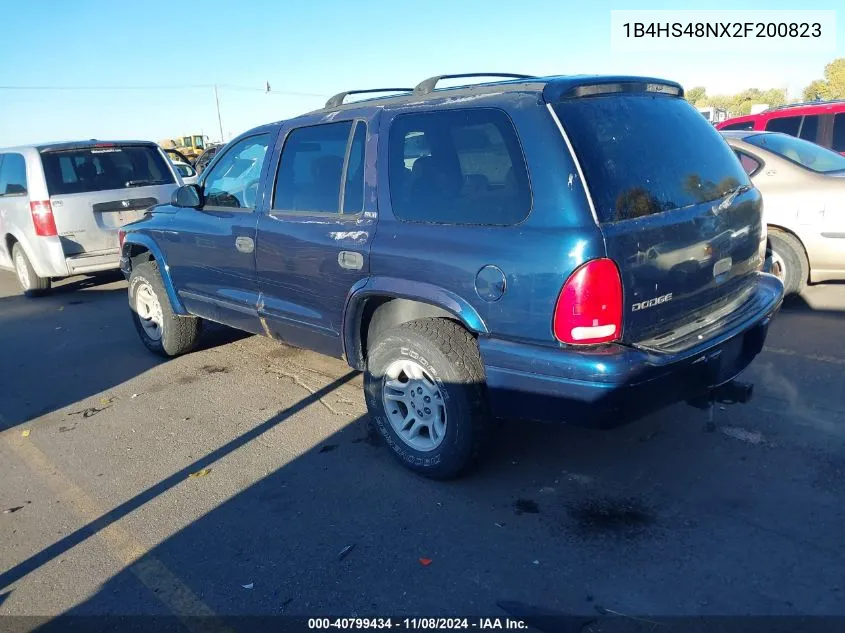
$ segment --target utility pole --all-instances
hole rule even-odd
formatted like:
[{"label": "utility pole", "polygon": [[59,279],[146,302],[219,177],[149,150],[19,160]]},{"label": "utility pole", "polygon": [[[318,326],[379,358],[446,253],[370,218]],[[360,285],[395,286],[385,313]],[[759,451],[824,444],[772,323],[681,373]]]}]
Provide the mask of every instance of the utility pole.
[{"label": "utility pole", "polygon": [[219,102],[218,91],[216,83],[214,86],[214,92],[217,112],[221,143],[224,142],[222,121],[221,116]]}]

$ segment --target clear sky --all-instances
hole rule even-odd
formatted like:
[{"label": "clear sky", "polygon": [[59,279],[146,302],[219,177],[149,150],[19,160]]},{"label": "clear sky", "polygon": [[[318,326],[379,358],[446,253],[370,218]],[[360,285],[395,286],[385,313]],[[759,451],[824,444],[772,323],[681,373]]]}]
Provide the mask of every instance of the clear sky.
[{"label": "clear sky", "polygon": [[[84,0],[68,3],[51,0],[0,0],[4,23],[0,46],[0,86],[65,87],[69,89],[0,90],[0,145],[80,138],[136,138],[156,140],[200,131],[219,138],[213,89],[207,86],[218,83],[224,135],[228,138],[258,124],[285,118],[323,105],[326,96],[345,89],[417,84],[425,76],[452,72],[497,71],[536,74],[611,73],[647,74],[678,80],[687,87],[704,84],[710,93],[732,92],[748,87],[784,87],[795,97],[810,80],[821,76],[826,62],[845,54],[845,9],[837,17],[837,53],[792,54],[613,54],[610,44],[610,9],[834,9],[845,5],[831,0],[769,0],[765,2],[699,2],[568,0],[417,0],[300,1],[290,0],[146,0],[142,1]],[[282,90],[322,96],[285,95]],[[262,92],[266,81],[271,84],[271,95]]]}]

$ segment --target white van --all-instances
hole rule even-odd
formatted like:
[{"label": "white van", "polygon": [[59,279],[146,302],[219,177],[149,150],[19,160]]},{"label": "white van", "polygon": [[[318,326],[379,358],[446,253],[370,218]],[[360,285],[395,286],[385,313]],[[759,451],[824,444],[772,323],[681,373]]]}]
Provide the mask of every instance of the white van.
[{"label": "white van", "polygon": [[48,291],[52,279],[119,268],[118,228],[142,217],[146,209],[161,202],[170,202],[172,193],[183,182],[171,162],[156,144],[143,141],[92,141],[0,148],[0,268],[15,270],[24,294],[31,296]]}]

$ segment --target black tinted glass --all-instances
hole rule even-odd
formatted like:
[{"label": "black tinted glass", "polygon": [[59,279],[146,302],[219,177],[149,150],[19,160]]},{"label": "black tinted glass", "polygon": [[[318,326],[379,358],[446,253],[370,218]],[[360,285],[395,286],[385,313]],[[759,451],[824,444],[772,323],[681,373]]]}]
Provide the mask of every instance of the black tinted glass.
[{"label": "black tinted glass", "polygon": [[819,119],[819,115],[803,116],[803,122],[800,129],[800,138],[815,142],[817,139],[817,135]]},{"label": "black tinted glass", "polygon": [[395,215],[402,220],[450,224],[509,225],[523,221],[531,210],[531,196],[526,168],[520,144],[513,126],[506,114],[500,110],[481,108],[398,115],[391,125],[389,145],[389,174],[391,203]]},{"label": "black tinted glass", "polygon": [[765,129],[768,131],[780,132],[794,136],[798,135],[802,117],[798,116],[792,116],[790,117],[786,117],[774,118],[767,122]]},{"label": "black tinted glass", "polygon": [[754,125],[754,121],[749,121],[745,122],[742,122],[725,125],[720,128],[722,130],[752,130]]},{"label": "black tinted glass", "polygon": [[3,154],[0,164],[0,196],[9,195],[21,195],[27,193],[26,164],[23,156],[16,153]]},{"label": "black tinted glass", "polygon": [[834,120],[832,144],[831,148],[835,151],[840,153],[845,152],[845,113],[835,114]]},{"label": "black tinted glass", "polygon": [[281,210],[338,213],[344,160],[352,124],[350,121],[299,128],[289,133],[283,149],[276,181],[273,208]]},{"label": "black tinted glass", "polygon": [[62,151],[53,151],[42,153],[42,159],[48,188],[50,195],[58,195],[129,188],[174,183],[175,179],[168,166],[166,160],[155,147],[144,145],[99,147]]},{"label": "black tinted glass", "polygon": [[628,95],[573,99],[559,103],[555,109],[569,137],[582,168],[601,223],[640,217],[719,199],[740,185],[748,184],[748,178],[732,151],[714,128],[691,106],[682,99],[662,96]]}]

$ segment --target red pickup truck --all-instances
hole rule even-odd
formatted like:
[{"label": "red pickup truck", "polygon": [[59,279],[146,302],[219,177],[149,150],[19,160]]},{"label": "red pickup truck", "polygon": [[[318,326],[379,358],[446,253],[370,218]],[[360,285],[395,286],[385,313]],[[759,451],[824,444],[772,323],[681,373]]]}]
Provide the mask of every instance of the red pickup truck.
[{"label": "red pickup truck", "polygon": [[757,114],[742,116],[729,119],[716,125],[717,130],[762,130],[780,132],[805,139],[845,155],[845,100],[824,102],[815,102],[787,105],[769,109]]}]

